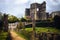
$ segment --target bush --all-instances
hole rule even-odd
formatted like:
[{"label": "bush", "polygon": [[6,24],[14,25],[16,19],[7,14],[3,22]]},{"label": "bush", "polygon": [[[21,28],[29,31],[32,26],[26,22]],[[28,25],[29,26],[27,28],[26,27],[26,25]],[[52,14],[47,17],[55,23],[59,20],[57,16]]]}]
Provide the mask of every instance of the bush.
[{"label": "bush", "polygon": [[57,14],[54,18],[54,23],[55,25],[54,26],[59,29],[60,29],[60,16],[57,16]]},{"label": "bush", "polygon": [[6,40],[8,33],[7,32],[4,32],[0,33],[0,40]]}]

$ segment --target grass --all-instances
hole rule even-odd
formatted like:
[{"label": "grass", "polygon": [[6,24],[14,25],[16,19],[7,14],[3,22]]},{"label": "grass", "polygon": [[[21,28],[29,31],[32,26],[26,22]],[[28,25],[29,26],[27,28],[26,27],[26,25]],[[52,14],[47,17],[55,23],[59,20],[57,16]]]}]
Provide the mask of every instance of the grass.
[{"label": "grass", "polygon": [[[36,27],[35,29],[37,33],[40,32],[40,33],[43,32],[48,32],[48,29],[51,33],[52,32],[60,34],[60,30],[55,28],[49,27]],[[31,28],[27,28],[24,30],[29,31],[27,32],[34,30]]]},{"label": "grass", "polygon": [[23,32],[21,33],[22,32],[17,32],[15,31],[19,36],[27,40],[29,39],[23,34]]},{"label": "grass", "polygon": [[6,32],[1,32],[0,35],[0,40],[6,40],[8,33]]},{"label": "grass", "polygon": [[[46,32],[47,33],[49,29],[49,32],[56,33],[60,34],[60,30],[57,29],[56,28],[52,28],[52,27],[37,27],[35,28],[36,33]],[[27,40],[29,40],[31,36],[30,34],[32,31],[33,30],[32,28],[25,28],[25,30],[26,32],[25,33],[23,31],[22,32],[17,32],[17,34],[19,34],[19,35]],[[23,29],[22,30],[23,30]]]}]

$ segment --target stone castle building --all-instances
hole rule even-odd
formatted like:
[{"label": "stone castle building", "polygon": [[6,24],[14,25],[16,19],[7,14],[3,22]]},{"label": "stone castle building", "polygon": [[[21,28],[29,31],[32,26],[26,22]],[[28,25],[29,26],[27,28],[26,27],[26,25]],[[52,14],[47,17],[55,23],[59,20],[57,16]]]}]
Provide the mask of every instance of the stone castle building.
[{"label": "stone castle building", "polygon": [[30,19],[30,10],[31,9],[27,8],[25,10],[25,17],[28,19]]},{"label": "stone castle building", "polygon": [[51,17],[50,16],[49,12],[46,12],[46,18],[47,20]]},{"label": "stone castle building", "polygon": [[34,19],[37,20],[46,20],[46,3],[45,0],[42,4],[36,3],[32,3],[30,6],[30,8],[26,9],[25,14],[25,16],[28,16],[32,18],[31,16],[33,15]]},{"label": "stone castle building", "polygon": [[58,16],[60,16],[60,11],[57,11],[53,12],[49,15],[51,15],[51,18],[53,18],[57,15]]}]

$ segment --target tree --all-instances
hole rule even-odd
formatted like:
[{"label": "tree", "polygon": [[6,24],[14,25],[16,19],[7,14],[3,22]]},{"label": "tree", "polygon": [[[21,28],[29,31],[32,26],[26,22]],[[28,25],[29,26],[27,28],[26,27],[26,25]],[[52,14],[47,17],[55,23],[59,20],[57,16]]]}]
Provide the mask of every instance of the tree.
[{"label": "tree", "polygon": [[3,16],[1,11],[0,13],[0,31],[4,30],[3,29]]},{"label": "tree", "polygon": [[26,19],[22,18],[21,19],[20,21],[22,22],[26,22]]},{"label": "tree", "polygon": [[3,21],[0,20],[0,33],[3,29]]},{"label": "tree", "polygon": [[12,15],[9,15],[8,18],[8,22],[12,23],[15,22],[19,21],[17,17]]},{"label": "tree", "polygon": [[60,16],[56,15],[54,18],[54,23],[55,25],[54,26],[59,29],[60,29]]},{"label": "tree", "polygon": [[16,28],[19,32],[20,28],[21,30],[23,25],[22,23],[23,22],[19,22],[19,23]]}]

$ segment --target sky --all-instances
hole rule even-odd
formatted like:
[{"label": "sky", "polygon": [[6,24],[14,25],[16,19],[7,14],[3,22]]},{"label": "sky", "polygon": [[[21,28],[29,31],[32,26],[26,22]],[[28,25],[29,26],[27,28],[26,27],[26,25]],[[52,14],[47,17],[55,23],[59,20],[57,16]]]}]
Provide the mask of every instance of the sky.
[{"label": "sky", "polygon": [[25,14],[25,8],[29,8],[31,3],[35,3],[35,2],[39,3],[43,3],[41,2],[46,1],[46,12],[50,12],[51,13],[53,11],[59,11],[60,9],[60,0],[0,0],[0,12],[3,12],[4,13],[13,15],[17,17],[21,17],[20,18],[24,16]]}]

